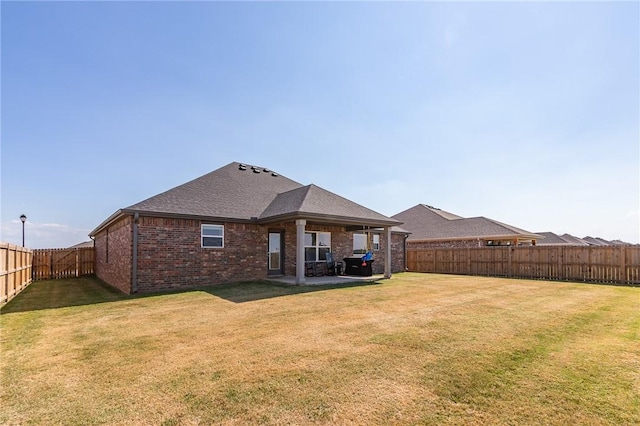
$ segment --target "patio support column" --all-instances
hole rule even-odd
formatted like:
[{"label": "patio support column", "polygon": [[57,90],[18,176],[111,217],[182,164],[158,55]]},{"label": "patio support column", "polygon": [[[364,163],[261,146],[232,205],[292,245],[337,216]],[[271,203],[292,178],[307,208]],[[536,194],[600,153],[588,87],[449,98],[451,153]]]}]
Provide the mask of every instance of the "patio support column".
[{"label": "patio support column", "polygon": [[305,243],[305,233],[306,219],[297,219],[295,223],[296,223],[297,232],[296,245],[296,277],[295,282],[299,285],[305,283],[305,253],[304,249]]},{"label": "patio support column", "polygon": [[391,278],[391,258],[392,260],[391,251],[391,226],[385,227],[386,239],[385,263],[384,266],[384,278]]}]

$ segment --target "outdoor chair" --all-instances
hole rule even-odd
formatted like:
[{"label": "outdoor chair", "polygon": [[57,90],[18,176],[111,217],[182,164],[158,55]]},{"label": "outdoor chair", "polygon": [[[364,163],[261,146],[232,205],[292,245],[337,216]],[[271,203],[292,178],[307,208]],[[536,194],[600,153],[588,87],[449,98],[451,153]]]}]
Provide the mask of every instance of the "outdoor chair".
[{"label": "outdoor chair", "polygon": [[324,274],[324,264],[320,262],[309,261],[305,261],[305,276],[323,276]]},{"label": "outdoor chair", "polygon": [[305,276],[309,277],[315,275],[315,267],[314,262],[305,262]]},{"label": "outdoor chair", "polygon": [[327,275],[342,275],[343,266],[342,262],[334,260],[333,253],[329,252],[327,252],[325,257],[326,259]]}]

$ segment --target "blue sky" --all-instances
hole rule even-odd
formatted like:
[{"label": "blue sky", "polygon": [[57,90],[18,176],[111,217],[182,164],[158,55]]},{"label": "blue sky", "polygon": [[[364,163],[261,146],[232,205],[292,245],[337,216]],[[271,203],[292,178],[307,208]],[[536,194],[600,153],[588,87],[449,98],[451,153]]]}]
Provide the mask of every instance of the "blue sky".
[{"label": "blue sky", "polygon": [[20,213],[27,214],[26,245],[34,248],[63,247],[87,240],[87,234],[113,212],[235,161],[268,167],[303,184],[313,183],[388,216],[423,202],[466,217],[484,216],[535,232],[550,231],[639,243],[640,79],[640,6],[638,2],[392,2],[185,2],[1,2],[1,241],[21,245]]}]

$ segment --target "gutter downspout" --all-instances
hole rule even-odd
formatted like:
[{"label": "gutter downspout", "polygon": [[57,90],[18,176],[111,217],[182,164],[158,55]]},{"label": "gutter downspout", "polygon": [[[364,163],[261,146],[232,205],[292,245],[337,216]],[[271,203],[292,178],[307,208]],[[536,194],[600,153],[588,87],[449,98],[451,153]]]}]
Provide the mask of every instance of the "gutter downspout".
[{"label": "gutter downspout", "polygon": [[137,293],[138,289],[137,275],[138,257],[138,230],[139,214],[137,211],[134,215],[133,226],[133,244],[132,251],[133,249],[132,258],[132,293]]},{"label": "gutter downspout", "polygon": [[407,252],[407,240],[409,236],[409,234],[405,234],[403,240],[403,254],[404,268],[404,272],[408,272]]}]

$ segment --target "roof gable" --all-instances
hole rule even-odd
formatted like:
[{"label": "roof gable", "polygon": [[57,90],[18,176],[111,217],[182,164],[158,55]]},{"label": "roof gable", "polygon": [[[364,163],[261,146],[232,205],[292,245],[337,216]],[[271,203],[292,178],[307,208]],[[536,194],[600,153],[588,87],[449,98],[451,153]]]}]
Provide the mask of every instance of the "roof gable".
[{"label": "roof gable", "polygon": [[360,223],[367,222],[382,224],[400,224],[400,222],[385,216],[347,199],[315,185],[311,184],[278,195],[259,218],[263,220],[275,219],[283,217],[320,217],[347,222],[351,221]]},{"label": "roof gable", "polygon": [[541,241],[537,241],[536,245],[544,246],[545,245],[571,245],[571,243],[566,240],[562,237],[552,232],[535,232],[539,235],[543,236],[545,238]]}]

